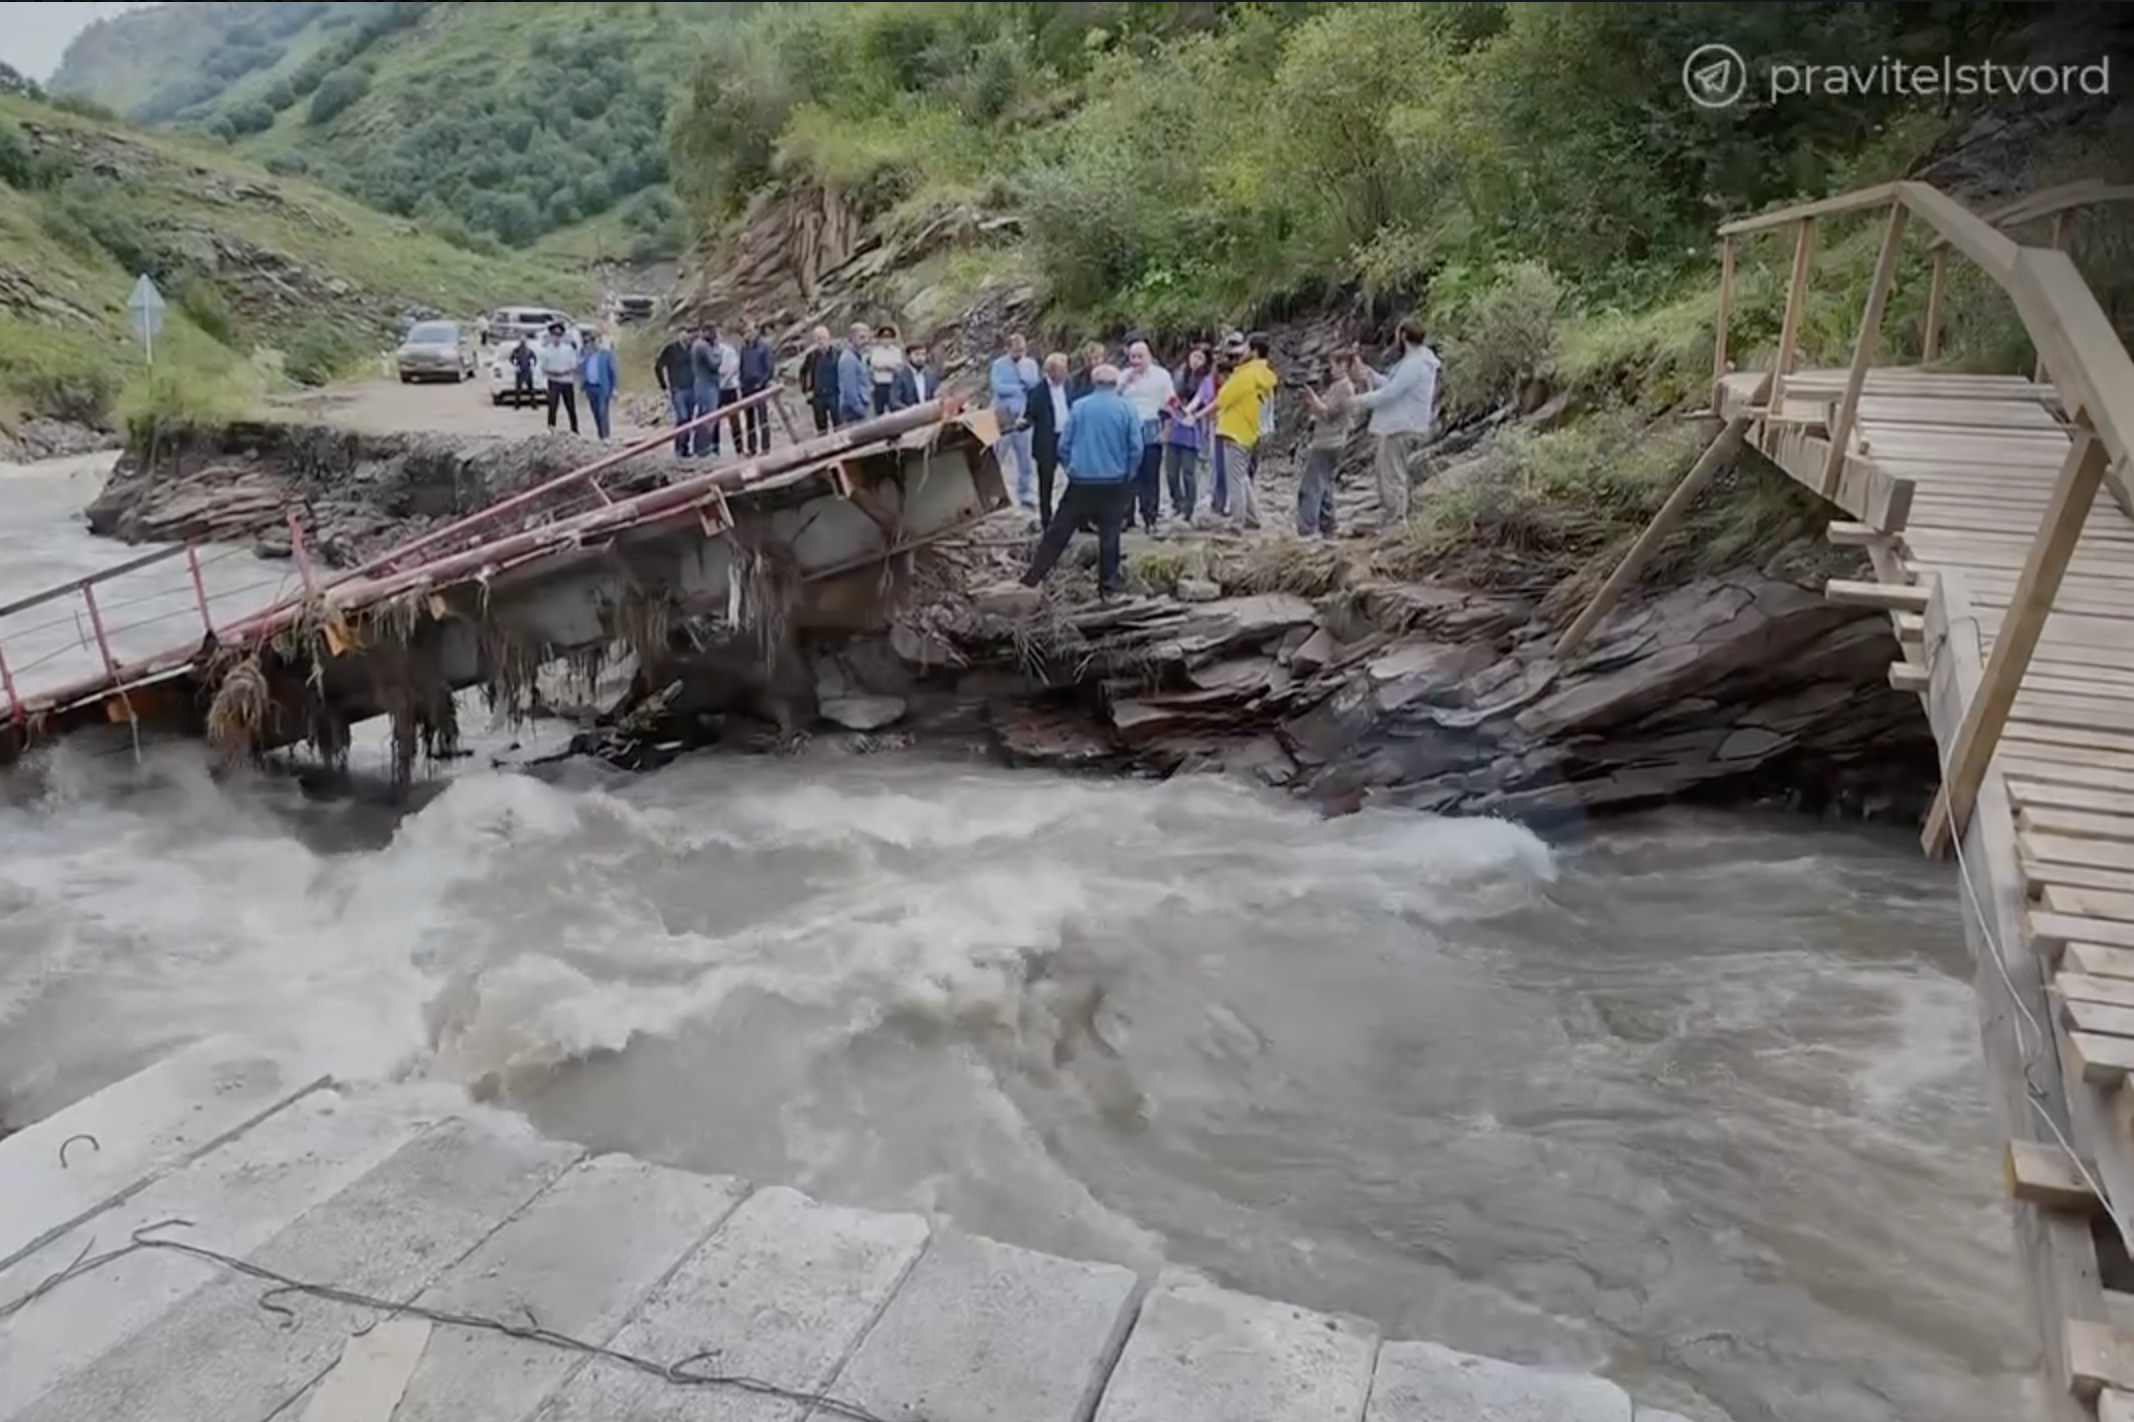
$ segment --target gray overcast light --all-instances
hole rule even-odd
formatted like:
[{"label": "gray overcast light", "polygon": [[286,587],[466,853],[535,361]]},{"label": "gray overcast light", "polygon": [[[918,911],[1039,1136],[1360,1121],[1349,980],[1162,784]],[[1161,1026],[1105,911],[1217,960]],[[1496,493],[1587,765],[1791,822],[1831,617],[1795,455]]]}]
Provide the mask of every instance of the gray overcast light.
[{"label": "gray overcast light", "polygon": [[49,78],[70,40],[94,20],[143,7],[141,3],[70,3],[66,0],[27,0],[23,3],[0,2],[0,60],[39,82]]}]

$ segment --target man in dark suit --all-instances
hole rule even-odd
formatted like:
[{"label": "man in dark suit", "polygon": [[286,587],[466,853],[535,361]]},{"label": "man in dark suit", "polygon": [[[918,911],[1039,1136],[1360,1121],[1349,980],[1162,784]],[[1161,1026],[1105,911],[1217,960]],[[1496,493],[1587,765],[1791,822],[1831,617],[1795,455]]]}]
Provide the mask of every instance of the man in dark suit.
[{"label": "man in dark suit", "polygon": [[905,362],[893,378],[889,403],[889,410],[905,410],[938,397],[938,380],[929,365],[929,349],[921,343],[907,347]]},{"label": "man in dark suit", "polygon": [[1065,417],[1071,405],[1065,355],[1055,352],[1046,357],[1042,366],[1043,378],[1038,386],[1031,390],[1027,409],[1032,431],[1032,449],[1036,471],[1041,526],[1049,525],[1054,507],[1055,477],[1059,462],[1060,440]]},{"label": "man in dark suit", "polygon": [[838,405],[838,349],[832,342],[830,331],[826,326],[816,326],[813,333],[813,343],[801,361],[800,384],[814,419],[817,434],[827,433],[835,424]]}]

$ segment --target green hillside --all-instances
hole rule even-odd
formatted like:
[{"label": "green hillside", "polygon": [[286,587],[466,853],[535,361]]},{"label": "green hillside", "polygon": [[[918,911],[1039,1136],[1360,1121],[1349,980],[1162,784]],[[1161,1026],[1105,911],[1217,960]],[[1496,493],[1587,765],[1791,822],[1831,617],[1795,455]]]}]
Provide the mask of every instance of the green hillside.
[{"label": "green hillside", "polygon": [[[279,178],[222,150],[93,118],[18,95],[0,95],[0,424],[49,413],[99,424],[151,398],[208,398],[283,377],[316,382],[377,352],[418,308],[458,315],[517,300],[583,305],[591,296],[571,266],[528,257],[506,259],[472,252],[307,182]],[[152,275],[170,303],[156,364],[164,385],[183,380],[186,389],[148,390],[124,306],[131,284],[141,271]]]},{"label": "green hillside", "polygon": [[391,214],[414,218],[471,248],[522,247],[548,234],[603,218],[639,256],[673,251],[679,244],[678,211],[668,192],[664,120],[696,39],[750,6],[726,3],[285,3],[200,3],[158,6],[100,21],[71,46],[52,85],[55,92],[101,103],[134,119],[214,138],[284,174],[309,176]]}]

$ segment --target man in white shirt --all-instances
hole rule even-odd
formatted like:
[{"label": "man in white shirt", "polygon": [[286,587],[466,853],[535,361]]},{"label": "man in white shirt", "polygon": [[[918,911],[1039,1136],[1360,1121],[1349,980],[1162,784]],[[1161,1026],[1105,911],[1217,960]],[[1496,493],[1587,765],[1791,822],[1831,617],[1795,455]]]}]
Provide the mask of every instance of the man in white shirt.
[{"label": "man in white shirt", "polygon": [[538,364],[546,382],[547,426],[552,430],[556,429],[559,404],[567,415],[569,429],[574,435],[579,432],[575,395],[575,382],[579,361],[579,349],[566,338],[564,326],[559,322],[549,325],[538,355]]},{"label": "man in white shirt", "polygon": [[1160,512],[1161,426],[1164,409],[1175,391],[1171,374],[1153,359],[1147,343],[1137,340],[1128,349],[1127,369],[1119,383],[1118,394],[1127,401],[1141,421],[1143,442],[1139,462],[1132,478],[1134,504],[1142,528],[1154,534]]},{"label": "man in white shirt", "polygon": [[1368,430],[1378,439],[1375,467],[1378,500],[1384,521],[1391,522],[1407,518],[1410,501],[1409,458],[1433,428],[1436,387],[1440,364],[1437,354],[1427,345],[1421,323],[1411,316],[1400,323],[1399,334],[1404,355],[1380,385],[1355,397],[1354,406],[1369,412]]},{"label": "man in white shirt", "polygon": [[[737,403],[741,397],[740,380],[740,358],[737,346],[726,340],[718,328],[714,327],[710,334],[716,366],[716,394],[717,408],[724,409]],[[743,413],[736,410],[724,422],[731,432],[737,455],[744,450]],[[711,455],[716,458],[720,451],[719,421],[709,424]]]}]

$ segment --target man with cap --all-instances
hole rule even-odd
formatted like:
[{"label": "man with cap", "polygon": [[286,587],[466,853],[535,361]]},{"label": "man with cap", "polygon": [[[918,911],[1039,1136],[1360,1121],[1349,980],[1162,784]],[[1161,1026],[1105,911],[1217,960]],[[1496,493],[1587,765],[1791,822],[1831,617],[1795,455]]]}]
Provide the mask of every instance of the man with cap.
[{"label": "man with cap", "polygon": [[1086,520],[1095,523],[1099,545],[1098,582],[1100,595],[1111,596],[1119,591],[1122,533],[1132,498],[1131,480],[1140,465],[1144,438],[1142,417],[1119,393],[1120,373],[1117,367],[1101,363],[1091,372],[1092,392],[1072,405],[1060,441],[1060,458],[1068,476],[1068,485],[1036,545],[1022,583],[1028,587],[1039,586],[1061,556],[1077,528]]},{"label": "man with cap", "polygon": [[559,404],[567,416],[570,433],[579,433],[575,394],[575,384],[579,363],[579,350],[567,340],[563,323],[555,322],[548,326],[543,344],[538,354],[538,362],[545,380],[547,425],[550,430],[556,429]]}]

